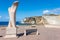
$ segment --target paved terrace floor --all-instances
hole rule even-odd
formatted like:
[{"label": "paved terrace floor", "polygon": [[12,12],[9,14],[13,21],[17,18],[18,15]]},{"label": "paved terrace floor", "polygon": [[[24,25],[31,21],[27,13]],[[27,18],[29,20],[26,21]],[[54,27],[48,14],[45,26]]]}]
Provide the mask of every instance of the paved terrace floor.
[{"label": "paved terrace floor", "polygon": [[[43,25],[38,25],[34,28],[37,28],[39,33],[41,34],[39,35],[31,35],[23,36],[25,35],[18,37],[20,38],[15,37],[17,38],[10,38],[6,39],[2,37],[0,37],[0,40],[60,40],[60,30],[59,26],[53,27],[46,27]],[[25,27],[20,27],[18,28],[18,32],[16,33],[20,33],[25,31],[23,30],[29,29],[32,27],[23,26]],[[0,31],[0,35],[3,35],[4,37],[6,30],[1,27],[0,29],[3,29],[1,30]],[[22,28],[23,31],[21,31]],[[26,29],[26,27],[27,27],[27,28]],[[57,27],[59,28],[56,28]],[[19,29],[20,29],[20,30],[19,31]]]}]

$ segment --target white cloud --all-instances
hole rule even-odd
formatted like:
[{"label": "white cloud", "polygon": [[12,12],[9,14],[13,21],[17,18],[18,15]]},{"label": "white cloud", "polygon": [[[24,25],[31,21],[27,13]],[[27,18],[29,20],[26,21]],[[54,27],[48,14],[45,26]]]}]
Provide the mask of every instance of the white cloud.
[{"label": "white cloud", "polygon": [[51,10],[51,12],[55,13],[56,14],[60,14],[60,8],[56,8],[56,9]]},{"label": "white cloud", "polygon": [[1,16],[0,16],[1,19],[3,17]]},{"label": "white cloud", "polygon": [[50,11],[48,10],[44,10],[43,13],[44,14],[48,13]]},{"label": "white cloud", "polygon": [[49,10],[45,10],[44,9],[43,14],[49,13],[48,14],[54,13],[52,14],[60,14],[60,8],[56,8],[54,9]]}]

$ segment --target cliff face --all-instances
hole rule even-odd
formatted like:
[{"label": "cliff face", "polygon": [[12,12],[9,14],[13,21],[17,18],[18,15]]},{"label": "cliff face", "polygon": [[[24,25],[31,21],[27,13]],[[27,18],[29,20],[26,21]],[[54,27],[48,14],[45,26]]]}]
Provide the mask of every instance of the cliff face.
[{"label": "cliff face", "polygon": [[43,24],[43,21],[42,16],[34,16],[36,17],[32,17],[24,18],[27,19],[23,21],[26,23],[35,24]]},{"label": "cliff face", "polygon": [[60,15],[51,14],[47,15],[46,14],[42,16],[38,16],[25,18],[27,20],[24,20],[25,23],[36,24],[59,24],[60,26]]},{"label": "cliff face", "polygon": [[58,16],[42,16],[44,17],[46,21],[44,21],[48,23],[47,24],[59,25],[60,25],[60,17]]}]

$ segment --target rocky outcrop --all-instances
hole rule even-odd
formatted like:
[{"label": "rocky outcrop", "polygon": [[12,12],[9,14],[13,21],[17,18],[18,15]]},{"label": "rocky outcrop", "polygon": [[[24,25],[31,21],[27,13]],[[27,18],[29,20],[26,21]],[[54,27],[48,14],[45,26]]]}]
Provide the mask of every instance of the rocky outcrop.
[{"label": "rocky outcrop", "polygon": [[52,14],[44,14],[43,16],[39,16],[29,17],[25,18],[24,23],[35,24],[60,24],[60,15]]},{"label": "rocky outcrop", "polygon": [[34,16],[36,17],[31,17],[25,18],[24,22],[26,23],[35,24],[43,24],[43,20],[42,16]]}]

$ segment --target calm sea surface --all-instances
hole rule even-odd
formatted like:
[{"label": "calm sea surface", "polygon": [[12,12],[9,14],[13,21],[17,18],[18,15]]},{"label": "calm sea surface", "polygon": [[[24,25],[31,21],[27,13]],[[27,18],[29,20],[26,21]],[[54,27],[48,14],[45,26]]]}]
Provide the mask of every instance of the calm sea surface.
[{"label": "calm sea surface", "polygon": [[[9,22],[0,22],[0,26],[8,26]],[[32,25],[30,24],[23,24],[19,22],[16,22],[16,25]]]}]

